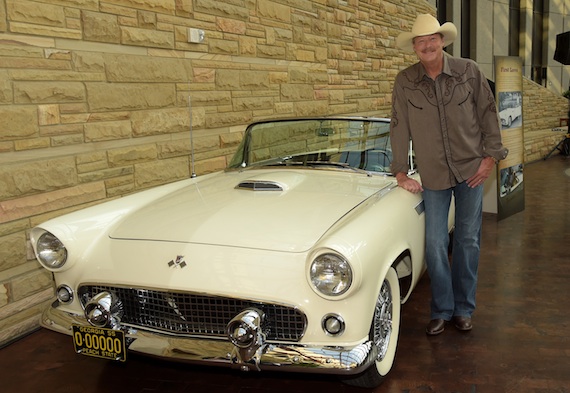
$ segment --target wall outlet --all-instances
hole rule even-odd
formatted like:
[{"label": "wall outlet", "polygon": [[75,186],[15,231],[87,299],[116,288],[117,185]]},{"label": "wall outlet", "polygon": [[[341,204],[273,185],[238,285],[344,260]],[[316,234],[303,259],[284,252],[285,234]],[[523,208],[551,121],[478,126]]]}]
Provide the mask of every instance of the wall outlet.
[{"label": "wall outlet", "polygon": [[189,28],[188,31],[188,42],[193,43],[201,43],[204,41],[205,37],[205,33],[203,30],[194,28]]}]

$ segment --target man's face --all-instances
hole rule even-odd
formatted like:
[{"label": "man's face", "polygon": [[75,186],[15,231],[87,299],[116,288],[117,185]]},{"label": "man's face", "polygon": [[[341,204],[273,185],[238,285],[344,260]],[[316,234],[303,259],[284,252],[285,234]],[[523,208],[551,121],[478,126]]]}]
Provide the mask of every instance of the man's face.
[{"label": "man's face", "polygon": [[413,41],[413,48],[422,63],[423,62],[429,63],[431,62],[440,60],[443,52],[444,42],[442,35],[438,33],[437,34],[416,37]]}]

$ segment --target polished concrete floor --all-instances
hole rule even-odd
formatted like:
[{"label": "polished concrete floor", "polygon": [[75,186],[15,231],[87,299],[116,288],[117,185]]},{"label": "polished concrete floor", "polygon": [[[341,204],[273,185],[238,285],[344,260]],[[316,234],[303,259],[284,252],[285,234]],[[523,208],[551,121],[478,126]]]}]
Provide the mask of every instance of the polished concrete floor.
[{"label": "polished concrete floor", "polygon": [[484,216],[482,250],[479,277],[478,308],[473,318],[474,328],[470,333],[462,333],[450,326],[440,336],[428,337],[423,333],[429,317],[429,278],[424,276],[408,303],[403,307],[402,326],[396,362],[392,371],[382,385],[375,389],[362,389],[346,386],[329,376],[267,373],[242,373],[235,370],[199,367],[133,356],[125,363],[112,363],[75,354],[69,337],[41,329],[0,350],[0,391],[4,393],[55,392],[63,393],[120,392],[150,393],[195,392],[259,393],[300,392],[361,392],[394,393],[447,392],[464,393],[501,392],[570,393],[570,158],[554,155],[547,160],[527,165],[524,172],[525,210],[498,222],[495,215]]}]

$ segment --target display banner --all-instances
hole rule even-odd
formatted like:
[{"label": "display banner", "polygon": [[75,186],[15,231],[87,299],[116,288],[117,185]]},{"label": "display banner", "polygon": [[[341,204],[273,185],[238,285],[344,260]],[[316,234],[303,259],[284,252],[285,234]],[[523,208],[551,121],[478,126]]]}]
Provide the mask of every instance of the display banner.
[{"label": "display banner", "polygon": [[501,124],[502,142],[509,151],[507,158],[499,162],[497,167],[498,207],[498,220],[503,219],[524,210],[524,183],[523,179],[524,159],[523,108],[522,85],[522,61],[520,57],[495,56],[495,96]]}]

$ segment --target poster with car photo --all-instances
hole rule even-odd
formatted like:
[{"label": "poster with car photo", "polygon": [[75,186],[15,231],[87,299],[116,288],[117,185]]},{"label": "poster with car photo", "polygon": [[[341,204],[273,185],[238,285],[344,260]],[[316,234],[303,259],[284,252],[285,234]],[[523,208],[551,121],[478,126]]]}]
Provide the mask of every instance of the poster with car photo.
[{"label": "poster with car photo", "polygon": [[507,91],[498,93],[499,98],[498,99],[499,113],[502,129],[520,128],[522,125],[522,93],[519,91]]},{"label": "poster with car photo", "polygon": [[506,159],[499,162],[497,179],[498,219],[502,219],[524,210],[524,183],[523,179],[524,165],[524,135],[523,130],[524,126],[522,84],[522,59],[518,57],[496,56],[495,61],[495,92],[498,112],[501,124],[501,133],[504,145],[510,150]]}]

